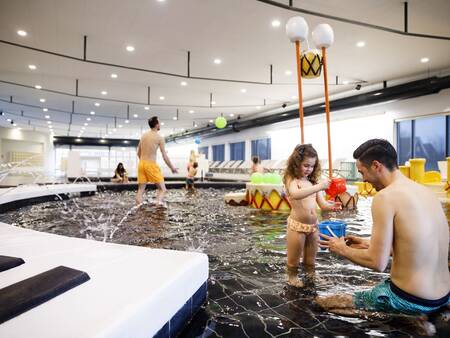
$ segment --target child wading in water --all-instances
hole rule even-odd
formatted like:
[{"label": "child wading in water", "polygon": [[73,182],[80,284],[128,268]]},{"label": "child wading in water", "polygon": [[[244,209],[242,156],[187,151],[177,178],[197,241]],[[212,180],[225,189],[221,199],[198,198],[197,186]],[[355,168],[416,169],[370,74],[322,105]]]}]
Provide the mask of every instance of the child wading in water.
[{"label": "child wading in water", "polygon": [[302,287],[303,283],[298,277],[298,268],[300,260],[303,254],[303,265],[313,271],[315,262],[318,245],[318,239],[316,206],[316,202],[322,210],[333,211],[341,209],[341,204],[338,202],[329,202],[325,201],[322,191],[328,188],[330,184],[330,180],[326,179],[319,182],[321,171],[316,150],[309,144],[297,145],[288,160],[286,170],[283,178],[288,198],[291,204],[291,212],[287,221],[287,262],[288,284],[297,287]]}]

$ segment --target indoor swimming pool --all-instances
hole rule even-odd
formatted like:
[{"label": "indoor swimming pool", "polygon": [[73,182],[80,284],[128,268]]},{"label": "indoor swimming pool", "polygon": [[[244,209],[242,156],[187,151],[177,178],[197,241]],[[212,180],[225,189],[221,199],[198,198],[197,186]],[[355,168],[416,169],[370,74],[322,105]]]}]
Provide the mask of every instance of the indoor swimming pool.
[{"label": "indoor swimming pool", "polygon": [[[198,189],[196,194],[186,194],[184,190],[174,189],[167,193],[168,209],[163,209],[147,204],[139,208],[134,207],[135,192],[102,192],[92,196],[61,201],[48,202],[26,207],[0,215],[0,221],[25,228],[68,236],[147,247],[202,252],[209,256],[208,298],[206,303],[182,333],[180,337],[241,337],[386,336],[418,336],[417,320],[411,317],[379,315],[369,319],[347,318],[323,312],[314,302],[315,296],[336,293],[348,293],[368,288],[386,278],[388,273],[379,273],[360,267],[326,252],[319,252],[316,264],[316,276],[305,279],[305,289],[296,289],[287,285],[285,273],[286,259],[285,226],[287,214],[265,212],[247,207],[234,207],[225,204],[222,197],[232,189]],[[323,218],[341,218],[348,223],[347,232],[367,237],[371,231],[370,199],[361,198],[358,204],[358,210],[326,214]],[[436,327],[438,336],[449,336],[449,325],[440,318],[431,319]]]}]

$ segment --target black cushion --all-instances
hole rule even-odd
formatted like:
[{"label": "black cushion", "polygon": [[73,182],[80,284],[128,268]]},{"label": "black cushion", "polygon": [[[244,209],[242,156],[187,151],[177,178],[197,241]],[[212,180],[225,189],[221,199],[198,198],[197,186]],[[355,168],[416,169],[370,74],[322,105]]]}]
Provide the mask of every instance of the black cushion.
[{"label": "black cushion", "polygon": [[21,258],[12,257],[8,256],[4,256],[0,255],[0,272],[3,271],[13,268],[25,263],[23,259]]}]

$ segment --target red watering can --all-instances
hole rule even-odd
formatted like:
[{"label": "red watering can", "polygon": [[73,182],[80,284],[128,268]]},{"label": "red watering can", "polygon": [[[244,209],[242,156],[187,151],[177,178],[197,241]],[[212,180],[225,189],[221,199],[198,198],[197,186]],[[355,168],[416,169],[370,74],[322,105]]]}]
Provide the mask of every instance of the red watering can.
[{"label": "red watering can", "polygon": [[329,198],[333,198],[340,194],[344,193],[346,190],[346,182],[345,178],[333,178],[329,187],[324,191],[331,197]]}]

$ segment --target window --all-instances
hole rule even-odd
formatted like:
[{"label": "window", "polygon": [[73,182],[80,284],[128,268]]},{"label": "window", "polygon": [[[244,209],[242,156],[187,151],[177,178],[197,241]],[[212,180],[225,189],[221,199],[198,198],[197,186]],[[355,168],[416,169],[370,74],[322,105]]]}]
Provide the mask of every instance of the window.
[{"label": "window", "polygon": [[254,156],[259,156],[260,160],[264,160],[271,159],[271,139],[269,138],[265,138],[267,139],[252,140],[251,145],[252,149],[251,150],[251,155]]},{"label": "window", "polygon": [[220,145],[214,145],[212,146],[213,154],[213,161],[224,161],[225,156],[225,148],[224,144]]},{"label": "window", "polygon": [[398,163],[400,165],[404,165],[407,160],[408,162],[411,157],[412,159],[412,120],[407,121],[402,121],[397,123],[397,141]]},{"label": "window", "polygon": [[245,158],[245,142],[239,142],[235,143],[230,143],[230,160],[244,160]]},{"label": "window", "polygon": [[399,164],[401,165],[411,158],[426,158],[427,160],[425,167],[426,171],[434,170],[438,170],[438,161],[444,160],[446,156],[446,144],[447,146],[447,155],[450,143],[449,126],[450,128],[449,116],[436,116],[420,118],[413,120],[397,122],[397,148],[399,160]]},{"label": "window", "polygon": [[204,146],[206,147],[199,147],[198,150],[199,154],[203,154],[205,155],[205,159],[208,159],[208,150],[209,150],[208,146]]}]

